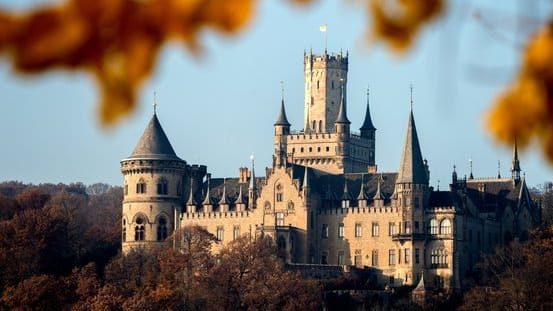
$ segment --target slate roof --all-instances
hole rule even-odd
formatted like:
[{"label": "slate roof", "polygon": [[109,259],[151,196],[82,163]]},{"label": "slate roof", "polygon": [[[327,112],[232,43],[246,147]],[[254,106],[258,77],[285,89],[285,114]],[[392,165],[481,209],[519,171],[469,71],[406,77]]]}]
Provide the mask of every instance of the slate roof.
[{"label": "slate roof", "polygon": [[369,96],[368,92],[367,94],[367,101],[365,118],[363,123],[361,127],[360,128],[361,131],[366,130],[376,130],[375,126],[373,124],[370,113]]},{"label": "slate roof", "polygon": [[281,107],[279,115],[274,125],[277,126],[277,125],[282,126],[289,126],[291,125],[287,119],[286,113],[285,110],[284,101],[281,102]]},{"label": "slate roof", "polygon": [[169,160],[175,160],[182,161],[176,154],[159,121],[156,114],[154,114],[151,119],[132,153],[127,159]]},{"label": "slate roof", "polygon": [[409,116],[406,137],[398,173],[397,183],[405,183],[426,184],[428,183],[428,179],[422,156],[413,115],[412,110]]},{"label": "slate roof", "polygon": [[[505,207],[509,205],[516,209],[522,185],[522,182],[514,183],[512,179],[502,179],[480,180],[467,180],[467,196],[475,205],[479,207],[482,212],[489,212],[496,211],[496,207],[499,208],[498,212],[502,212]],[[481,191],[482,187],[484,191]]]},{"label": "slate roof", "polygon": [[[220,202],[223,194],[223,190],[225,190],[227,197],[226,199],[228,204],[234,204],[238,197],[240,190],[240,185],[242,185],[243,201],[246,204],[248,197],[247,199],[248,187],[249,183],[239,183],[239,178],[210,178],[210,199],[214,202]],[[201,195],[197,190],[196,197],[201,196],[202,200],[205,198],[205,194],[207,190],[207,182],[204,182],[203,186],[201,189]],[[263,183],[265,179],[264,177],[256,177],[255,180],[258,189],[259,189],[259,185]]]}]

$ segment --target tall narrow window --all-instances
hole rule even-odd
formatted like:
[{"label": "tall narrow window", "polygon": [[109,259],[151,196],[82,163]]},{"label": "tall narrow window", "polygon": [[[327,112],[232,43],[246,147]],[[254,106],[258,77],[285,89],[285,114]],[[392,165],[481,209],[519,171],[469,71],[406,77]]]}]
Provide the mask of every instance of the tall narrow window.
[{"label": "tall narrow window", "polygon": [[146,185],[145,181],[141,178],[137,184],[136,187],[136,193],[139,194],[146,193]]},{"label": "tall narrow window", "polygon": [[322,238],[328,238],[329,234],[328,225],[326,224],[322,224],[322,230],[321,234]]},{"label": "tall narrow window", "polygon": [[317,89],[319,89],[320,83],[319,85],[319,80],[317,80]]},{"label": "tall narrow window", "polygon": [[239,238],[240,236],[240,227],[238,226],[234,226],[233,231],[233,239],[235,240]]},{"label": "tall narrow window", "polygon": [[279,226],[284,226],[284,213],[280,212],[279,212],[277,213],[276,214],[276,225]]},{"label": "tall narrow window", "polygon": [[[318,129],[319,132],[322,132],[322,120],[319,120],[319,124]],[[320,152],[320,147],[319,150]]]},{"label": "tall narrow window", "polygon": [[356,223],[355,226],[355,237],[361,237],[362,235],[362,225],[360,223]]},{"label": "tall narrow window", "polygon": [[216,233],[216,237],[218,241],[223,241],[224,235],[224,230],[222,226],[218,226],[217,229]]},{"label": "tall narrow window", "polygon": [[389,225],[389,236],[393,236],[396,232],[395,228],[395,224],[394,222],[390,222]]},{"label": "tall narrow window", "polygon": [[331,82],[331,88],[334,89],[335,88],[334,81],[333,79]]},{"label": "tall narrow window", "polygon": [[379,224],[377,222],[373,222],[372,225],[372,236],[374,237],[378,237],[379,235]]},{"label": "tall narrow window", "polygon": [[420,258],[419,260],[420,254],[419,248],[415,248],[415,264],[419,264],[420,262]]},{"label": "tall narrow window", "polygon": [[339,251],[338,254],[338,265],[344,265],[344,253],[343,251]]},{"label": "tall narrow window", "polygon": [[316,123],[315,119],[312,123],[312,129],[315,130],[316,130]]},{"label": "tall narrow window", "polygon": [[344,237],[344,224],[342,223],[340,223],[338,233],[338,237],[339,239],[343,239]]},{"label": "tall narrow window", "polygon": [[163,195],[167,195],[168,193],[168,189],[167,180],[163,178],[159,180],[157,184],[157,194]]},{"label": "tall narrow window", "polygon": [[408,248],[407,247],[404,251],[404,262],[405,264],[409,264],[410,262],[410,249]]},{"label": "tall narrow window", "polygon": [[321,264],[328,264],[328,252],[324,251],[321,254]]},{"label": "tall narrow window", "polygon": [[389,266],[392,266],[396,264],[395,253],[395,249],[390,249],[389,252]]},{"label": "tall narrow window", "polygon": [[356,249],[355,251],[354,264],[355,266],[360,268],[361,267],[363,266],[362,261],[362,253],[360,249]]},{"label": "tall narrow window", "polygon": [[137,217],[135,221],[135,241],[143,241],[145,237],[145,230],[144,221],[141,217]]},{"label": "tall narrow window", "polygon": [[378,250],[372,250],[371,255],[371,262],[372,266],[377,267],[378,265]]},{"label": "tall narrow window", "polygon": [[157,232],[157,240],[160,241],[165,240],[167,236],[167,224],[165,218],[161,217],[158,221]]},{"label": "tall narrow window", "polygon": [[430,234],[435,235],[439,234],[438,233],[438,224],[437,220],[433,218],[430,222]]},{"label": "tall narrow window", "polygon": [[123,219],[122,235],[122,241],[125,242],[126,242],[126,221],[127,220]]}]

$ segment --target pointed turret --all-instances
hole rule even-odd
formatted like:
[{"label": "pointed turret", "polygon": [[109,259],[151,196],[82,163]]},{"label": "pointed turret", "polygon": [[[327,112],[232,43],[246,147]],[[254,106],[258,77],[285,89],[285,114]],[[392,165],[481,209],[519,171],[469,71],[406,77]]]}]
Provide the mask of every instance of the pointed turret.
[{"label": "pointed turret", "polygon": [[381,190],[381,184],[382,176],[381,174],[378,178],[377,189],[373,198],[373,200],[384,200],[384,196]]},{"label": "pointed turret", "polygon": [[220,199],[218,203],[220,205],[224,204],[228,204],[229,202],[226,191],[226,179],[224,179],[223,186],[223,192]]},{"label": "pointed turret", "polygon": [[366,200],[367,198],[364,188],[364,175],[362,175],[360,189],[359,196],[358,194],[357,200]]},{"label": "pointed turret", "polygon": [[520,181],[520,171],[521,173],[520,163],[518,157],[518,151],[516,137],[514,143],[514,148],[512,165],[511,172],[513,181],[517,182]]},{"label": "pointed turret", "polygon": [[275,126],[279,126],[290,127],[290,125],[291,125],[287,119],[286,113],[285,110],[284,99],[282,99],[281,102],[281,107],[279,115],[274,125]]},{"label": "pointed turret", "polygon": [[211,196],[210,191],[210,178],[208,178],[207,181],[207,186],[206,193],[204,199],[202,203],[205,207],[207,205],[210,206],[214,204],[214,203]]},{"label": "pointed turret", "polygon": [[341,97],[339,110],[335,124],[351,124],[347,117],[346,104],[344,98],[344,83],[342,79],[341,81]]},{"label": "pointed turret", "polygon": [[365,118],[360,130],[361,137],[368,138],[374,138],[374,135],[371,135],[376,129],[373,124],[370,113],[369,96],[369,88],[367,88],[367,101]]},{"label": "pointed turret", "polygon": [[237,204],[242,204],[246,203],[244,201],[242,185],[241,183],[239,187],[239,192],[235,202]]},{"label": "pointed turret", "polygon": [[250,208],[256,208],[257,191],[255,177],[254,157],[255,156],[251,155],[252,166],[250,180],[248,192],[248,201]]},{"label": "pointed turret", "polygon": [[396,183],[396,184],[401,183],[428,184],[428,178],[422,156],[418,138],[413,113],[411,109],[409,116],[406,137]]},{"label": "pointed turret", "polygon": [[342,197],[342,208],[349,208],[350,206],[350,201],[352,198],[350,193],[349,193],[346,175],[344,173],[344,189]]},{"label": "pointed turret", "polygon": [[196,206],[199,204],[194,195],[193,186],[193,180],[191,177],[190,182],[190,190],[189,197],[186,204],[188,205],[186,206]]},{"label": "pointed turret", "polygon": [[309,167],[306,166],[304,170],[304,174],[302,188],[303,190],[307,190],[309,187]]},{"label": "pointed turret", "polygon": [[182,161],[176,154],[159,121],[155,112],[154,113],[150,121],[137,144],[134,150],[128,159],[140,159],[163,160],[175,160]]}]

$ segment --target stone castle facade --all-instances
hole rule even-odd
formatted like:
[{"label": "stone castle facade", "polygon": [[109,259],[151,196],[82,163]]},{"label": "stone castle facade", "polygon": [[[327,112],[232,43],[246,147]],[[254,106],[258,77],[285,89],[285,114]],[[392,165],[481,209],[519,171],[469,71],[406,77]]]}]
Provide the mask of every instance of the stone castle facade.
[{"label": "stone castle facade", "polygon": [[322,55],[304,54],[305,90],[305,117],[302,131],[293,132],[287,118],[283,99],[278,118],[274,125],[274,145],[273,166],[266,169],[265,177],[256,177],[253,160],[251,168],[240,168],[238,177],[212,178],[204,165],[191,165],[177,156],[162,128],[155,112],[132,154],[121,162],[124,185],[122,250],[126,252],[135,247],[146,247],[160,243],[177,228],[192,225],[203,226],[219,240],[214,251],[241,235],[270,235],[275,239],[280,255],[288,264],[351,265],[370,268],[380,283],[394,286],[416,284],[424,271],[425,279],[445,288],[462,288],[464,277],[481,255],[514,238],[525,238],[529,229],[540,222],[540,210],[533,203],[521,172],[515,144],[511,177],[482,179],[468,178],[459,179],[454,169],[449,190],[436,190],[429,186],[429,166],[423,158],[417,134],[413,111],[409,113],[403,151],[397,172],[378,172],[375,162],[375,128],[371,119],[368,100],[365,119],[358,133],[352,133],[347,115],[346,93],[348,62],[348,55],[330,55],[326,53]]}]

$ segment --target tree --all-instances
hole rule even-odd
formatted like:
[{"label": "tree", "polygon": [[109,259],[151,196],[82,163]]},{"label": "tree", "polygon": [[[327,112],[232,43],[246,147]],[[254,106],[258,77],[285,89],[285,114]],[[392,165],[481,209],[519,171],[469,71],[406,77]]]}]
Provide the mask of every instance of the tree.
[{"label": "tree", "polygon": [[278,260],[276,247],[270,237],[261,237],[254,239],[248,236],[244,235],[223,248],[217,258],[214,268],[210,271],[209,282],[211,308],[215,310],[314,310],[320,306],[321,296],[319,284],[315,281],[302,279],[298,274],[284,270],[282,261]]}]

